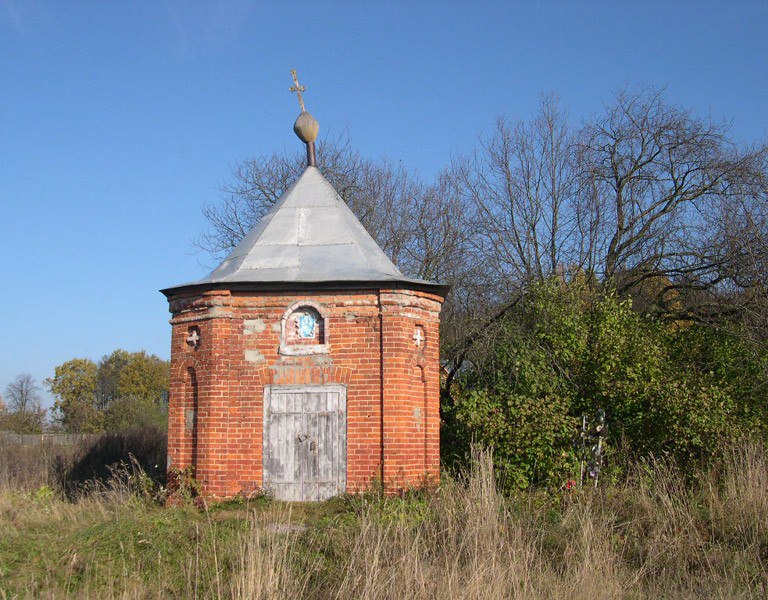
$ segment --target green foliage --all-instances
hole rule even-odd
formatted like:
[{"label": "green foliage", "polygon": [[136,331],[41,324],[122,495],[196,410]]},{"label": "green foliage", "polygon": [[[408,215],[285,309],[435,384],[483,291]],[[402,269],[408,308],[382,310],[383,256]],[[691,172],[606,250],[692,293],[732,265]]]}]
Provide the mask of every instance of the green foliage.
[{"label": "green foliage", "polygon": [[0,431],[10,431],[21,434],[34,434],[42,432],[45,424],[46,409],[33,408],[22,412],[18,411],[12,412],[5,411],[0,413]]},{"label": "green foliage", "polygon": [[508,487],[523,488],[536,479],[551,477],[566,470],[567,466],[561,449],[568,446],[575,421],[568,415],[570,400],[562,396],[531,396],[500,389],[480,389],[468,391],[463,397],[456,418],[470,434],[464,442],[469,443],[473,441],[493,448],[496,468],[502,473],[502,480]]},{"label": "green foliage", "polygon": [[169,384],[169,363],[153,355],[147,355],[145,351],[133,352],[118,350],[102,358],[98,365],[87,359],[74,359],[66,362],[56,368],[54,377],[45,381],[56,398],[55,407],[58,412],[60,422],[67,432],[81,432],[121,431],[138,427],[154,426],[164,428],[167,421],[165,399]]},{"label": "green foliage", "polygon": [[167,489],[169,496],[176,500],[181,500],[182,502],[189,503],[199,496],[201,491],[200,482],[195,477],[195,468],[191,465],[181,469],[173,467],[168,469],[167,482]]},{"label": "green foliage", "polygon": [[159,402],[153,402],[149,400],[129,396],[127,397],[118,397],[111,402],[104,412],[105,431],[123,431],[135,428],[155,427],[164,429],[167,425],[167,415],[164,405]]},{"label": "green foliage", "polygon": [[168,390],[169,370],[169,363],[153,355],[147,355],[145,351],[131,353],[118,349],[108,356],[104,356],[100,362],[98,373],[98,405],[103,408],[107,407],[116,400],[122,398],[132,398],[146,402],[159,404],[162,400],[163,393]]},{"label": "green foliage", "polygon": [[458,390],[443,402],[443,416],[446,426],[443,433],[444,457],[449,464],[460,464],[469,457],[469,449],[473,441],[493,448],[495,466],[506,488],[524,488],[534,481],[553,478],[567,471],[571,457],[567,452],[577,423],[572,408],[576,400],[575,391],[563,369],[568,364],[579,360],[587,345],[588,330],[580,315],[580,298],[574,296],[563,302],[552,293],[540,293],[536,300],[524,303],[515,319],[507,319],[500,323],[491,341],[485,360],[459,381]]},{"label": "green foliage", "polygon": [[65,431],[89,433],[97,432],[103,429],[102,419],[94,404],[94,397],[96,388],[97,366],[94,362],[87,359],[74,358],[55,368],[54,377],[46,379],[45,383],[55,397],[54,409],[58,412],[60,421]]},{"label": "green foliage", "polygon": [[701,325],[679,326],[642,316],[632,309],[631,300],[618,298],[609,291],[592,293],[579,280],[568,285],[556,280],[534,287],[518,312],[498,324],[486,352],[443,399],[444,457],[449,464],[462,461],[472,440],[494,447],[496,467],[509,488],[519,488],[544,479],[560,484],[565,471],[576,463],[571,444],[576,419],[602,408],[606,411],[609,447],[623,444],[623,449],[636,456],[670,454],[683,468],[717,458],[723,441],[766,431],[767,386],[761,386],[767,352],[750,353],[737,337]]},{"label": "green foliage", "polygon": [[53,489],[47,485],[42,485],[30,494],[31,498],[36,504],[43,505],[49,505],[56,495]]}]

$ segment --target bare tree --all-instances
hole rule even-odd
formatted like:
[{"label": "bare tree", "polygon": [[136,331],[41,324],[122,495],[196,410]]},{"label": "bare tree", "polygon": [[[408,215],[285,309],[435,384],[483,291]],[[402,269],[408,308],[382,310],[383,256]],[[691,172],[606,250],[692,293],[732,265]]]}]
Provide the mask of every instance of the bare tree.
[{"label": "bare tree", "polygon": [[581,195],[600,211],[600,231],[604,233],[605,246],[600,248],[600,277],[616,286],[620,293],[637,291],[639,286],[649,279],[662,279],[664,283],[656,286],[658,306],[666,309],[683,291],[719,289],[732,274],[735,260],[746,251],[747,237],[731,235],[718,241],[712,232],[726,233],[719,219],[739,205],[765,201],[766,151],[764,147],[741,149],[728,138],[726,125],[694,117],[691,112],[666,102],[660,90],[648,88],[636,92],[620,91],[604,116],[587,123],[579,133],[578,144]]},{"label": "bare tree", "polygon": [[537,115],[529,122],[499,118],[491,135],[482,138],[478,149],[472,155],[455,159],[452,167],[454,193],[464,198],[463,205],[473,207],[469,245],[486,272],[472,281],[471,295],[477,292],[487,309],[461,322],[464,335],[459,336],[450,356],[453,372],[476,350],[490,327],[524,294],[529,282],[579,273],[595,285],[612,287],[633,297],[638,308],[676,319],[697,319],[750,314],[756,323],[768,303],[762,303],[768,272],[766,166],[766,147],[739,148],[728,136],[728,126],[699,118],[665,100],[662,89],[620,90],[604,112],[573,129],[556,96],[543,95]]},{"label": "bare tree", "polygon": [[450,194],[458,197],[470,216],[463,225],[466,229],[465,251],[472,257],[465,261],[465,274],[448,310],[444,356],[447,386],[466,362],[481,360],[483,349],[493,326],[524,297],[528,283],[561,274],[564,266],[590,270],[598,239],[597,212],[579,196],[578,175],[575,147],[566,112],[554,94],[542,95],[538,112],[530,122],[499,117],[492,133],[481,138],[479,148],[469,156],[455,157],[451,165]]},{"label": "bare tree", "polygon": [[0,422],[0,429],[9,429],[21,433],[34,433],[42,431],[46,414],[46,410],[41,407],[40,387],[30,374],[19,374],[6,388],[7,410],[3,412]]},{"label": "bare tree", "polygon": [[[751,215],[763,215],[766,195],[766,147],[740,148],[727,137],[727,126],[696,118],[690,112],[665,101],[662,90],[643,88],[635,91],[621,90],[602,115],[587,121],[575,131],[568,128],[568,116],[554,96],[543,96],[536,118],[528,122],[499,118],[491,136],[482,139],[478,152],[453,164],[460,192],[475,209],[473,246],[483,259],[504,302],[504,291],[569,270],[582,272],[625,293],[641,294],[653,290],[656,309],[667,312],[683,293],[705,290],[722,291],[728,284],[739,287],[732,275],[745,256],[754,256],[754,236],[745,235],[758,224]],[[738,236],[733,225],[725,229],[732,213],[741,215]]]},{"label": "bare tree", "polygon": [[492,134],[481,139],[480,149],[470,156],[455,160],[453,166],[457,191],[473,209],[475,223],[473,245],[485,264],[493,281],[502,291],[521,282],[552,276],[562,264],[582,263],[583,245],[589,245],[589,223],[582,224],[585,231],[580,231],[578,195],[573,146],[566,112],[561,109],[556,95],[542,96],[538,113],[531,122],[515,121],[500,117]]},{"label": "bare tree", "polygon": [[34,378],[29,374],[19,374],[6,388],[6,396],[9,410],[18,413],[29,413],[40,410],[41,406],[40,386],[36,382]]},{"label": "bare tree", "polygon": [[[718,284],[710,289],[700,285],[696,290],[696,301],[681,307],[682,311],[696,309],[695,318],[715,322],[720,325],[729,324],[732,332],[741,336],[748,336],[752,342],[763,343],[768,339],[768,193],[751,197],[732,198],[729,202],[713,208],[704,220],[707,233],[703,237],[710,255],[718,259],[712,266],[710,277],[717,277]],[[689,284],[697,282],[691,278]]]}]

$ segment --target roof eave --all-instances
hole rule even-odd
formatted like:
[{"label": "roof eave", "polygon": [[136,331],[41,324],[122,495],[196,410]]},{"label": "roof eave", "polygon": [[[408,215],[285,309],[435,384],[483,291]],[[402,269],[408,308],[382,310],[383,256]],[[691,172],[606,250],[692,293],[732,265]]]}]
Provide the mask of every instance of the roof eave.
[{"label": "roof eave", "polygon": [[288,292],[305,291],[345,290],[362,289],[366,290],[377,289],[406,289],[431,293],[445,298],[452,286],[448,285],[421,280],[399,279],[390,280],[363,280],[359,281],[343,280],[308,282],[304,281],[288,282],[283,281],[231,282],[194,282],[159,290],[169,299],[180,294],[199,293],[215,290],[229,290],[245,292],[256,292],[267,291],[271,292],[284,291]]}]

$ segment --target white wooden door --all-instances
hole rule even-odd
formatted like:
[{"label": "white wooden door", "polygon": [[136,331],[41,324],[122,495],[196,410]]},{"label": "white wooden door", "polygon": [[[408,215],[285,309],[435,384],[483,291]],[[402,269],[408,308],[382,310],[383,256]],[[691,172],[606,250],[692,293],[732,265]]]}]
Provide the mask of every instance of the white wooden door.
[{"label": "white wooden door", "polygon": [[346,487],[346,388],[341,385],[294,386],[284,385],[265,386],[264,403],[263,465],[264,487],[277,499],[293,501],[312,501],[323,500],[345,492]]}]

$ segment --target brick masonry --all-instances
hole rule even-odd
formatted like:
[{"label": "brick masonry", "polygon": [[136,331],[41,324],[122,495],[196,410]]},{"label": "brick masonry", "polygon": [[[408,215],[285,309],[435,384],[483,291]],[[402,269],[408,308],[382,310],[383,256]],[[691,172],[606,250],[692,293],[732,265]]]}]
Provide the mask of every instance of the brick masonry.
[{"label": "brick masonry", "polygon": [[[224,498],[262,488],[262,435],[264,386],[278,384],[344,384],[347,389],[347,492],[361,492],[379,478],[389,492],[439,479],[439,314],[443,298],[430,293],[401,289],[322,291],[306,294],[218,290],[174,295],[169,298],[172,317],[171,379],[169,417],[169,469],[192,466],[205,496]],[[315,339],[298,341],[292,320],[283,318],[302,304],[319,315]]]}]

